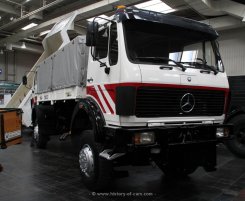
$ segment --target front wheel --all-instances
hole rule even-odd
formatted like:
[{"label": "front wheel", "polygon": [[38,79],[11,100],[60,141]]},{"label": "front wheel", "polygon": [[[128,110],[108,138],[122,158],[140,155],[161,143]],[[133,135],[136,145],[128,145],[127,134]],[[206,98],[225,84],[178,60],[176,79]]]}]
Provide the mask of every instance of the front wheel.
[{"label": "front wheel", "polygon": [[170,165],[165,167],[164,166],[163,171],[166,176],[172,177],[176,177],[181,178],[186,177],[191,174],[194,173],[197,168],[197,166],[183,167],[175,167]]},{"label": "front wheel", "polygon": [[175,165],[171,163],[165,164],[159,163],[157,160],[156,163],[161,170],[162,170],[166,177],[171,178],[182,178],[186,177],[191,174],[194,173],[198,166],[193,164],[187,167]]},{"label": "front wheel", "polygon": [[245,158],[245,114],[244,114],[237,116],[231,119],[228,123],[234,124],[233,125],[233,138],[232,140],[228,140],[226,143],[227,146],[230,151],[237,156],[243,158]]},{"label": "front wheel", "polygon": [[82,178],[82,180],[85,186],[89,189],[94,191],[105,190],[109,185],[111,181],[112,177],[112,165],[111,161],[109,161],[103,158],[99,157],[99,154],[102,150],[102,146],[97,143],[95,143],[94,138],[93,131],[91,130],[86,130],[88,131],[83,131],[81,139],[81,149],[79,153],[79,162]]}]

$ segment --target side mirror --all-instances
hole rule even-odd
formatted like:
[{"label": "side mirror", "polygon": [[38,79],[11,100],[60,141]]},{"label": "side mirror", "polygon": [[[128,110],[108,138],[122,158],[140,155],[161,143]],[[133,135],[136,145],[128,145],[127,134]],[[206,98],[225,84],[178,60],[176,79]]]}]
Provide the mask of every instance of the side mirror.
[{"label": "side mirror", "polygon": [[88,22],[87,30],[86,39],[86,45],[89,46],[96,46],[97,39],[98,35],[98,28],[99,26],[97,22]]},{"label": "side mirror", "polygon": [[25,74],[22,78],[22,83],[23,85],[27,85],[27,76]]}]

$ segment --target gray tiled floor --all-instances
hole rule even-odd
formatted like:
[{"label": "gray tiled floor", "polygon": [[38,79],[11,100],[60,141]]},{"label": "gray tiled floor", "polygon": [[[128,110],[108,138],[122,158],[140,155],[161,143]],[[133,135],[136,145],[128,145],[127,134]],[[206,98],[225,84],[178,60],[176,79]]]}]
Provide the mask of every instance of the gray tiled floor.
[{"label": "gray tiled floor", "polygon": [[[48,146],[48,150],[40,150],[30,147],[30,137],[26,136],[22,144],[10,147],[5,150],[0,150],[0,162],[4,166],[4,171],[0,173],[0,201],[53,201],[98,200],[148,200],[185,201],[220,201],[245,200],[245,164],[245,160],[235,158],[222,144],[218,148],[218,171],[211,173],[206,173],[200,168],[188,178],[183,180],[166,180],[159,169],[148,166],[146,167],[123,167],[129,169],[129,177],[115,179],[113,183],[113,187],[108,194],[104,193],[95,195],[87,190],[81,182],[77,159],[72,150],[69,140],[62,142],[58,141],[57,137],[53,137]],[[150,193],[144,197],[143,193]]]}]

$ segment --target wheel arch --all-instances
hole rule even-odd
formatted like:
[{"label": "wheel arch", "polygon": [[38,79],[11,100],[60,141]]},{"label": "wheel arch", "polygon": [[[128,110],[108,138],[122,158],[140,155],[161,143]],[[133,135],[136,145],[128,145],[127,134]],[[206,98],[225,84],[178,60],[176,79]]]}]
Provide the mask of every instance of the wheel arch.
[{"label": "wheel arch", "polygon": [[[104,135],[103,128],[105,124],[105,120],[102,112],[98,105],[94,100],[90,98],[85,98],[87,99],[83,99],[79,100],[75,107],[72,115],[70,127],[71,133],[72,135],[76,134],[76,123],[82,121],[86,120],[90,123],[90,127],[94,132],[94,138],[96,142],[100,142],[104,139]],[[82,126],[79,131],[85,130],[89,129],[86,127],[82,128]]]},{"label": "wheel arch", "polygon": [[229,114],[225,120],[225,123],[229,123],[229,121],[235,117],[236,117],[240,115],[245,114],[245,108],[235,108],[237,109],[233,109]]},{"label": "wheel arch", "polygon": [[243,111],[239,111],[239,112],[234,113],[229,120],[228,123],[232,123],[234,127],[233,131],[233,135],[232,139],[225,142],[225,143],[227,147],[232,153],[238,157],[243,158],[245,158],[245,119],[245,114]]}]

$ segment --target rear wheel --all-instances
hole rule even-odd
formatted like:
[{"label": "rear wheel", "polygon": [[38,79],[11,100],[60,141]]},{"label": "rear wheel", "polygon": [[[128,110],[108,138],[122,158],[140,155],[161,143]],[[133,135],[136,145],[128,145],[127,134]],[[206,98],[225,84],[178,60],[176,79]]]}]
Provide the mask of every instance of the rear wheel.
[{"label": "rear wheel", "polygon": [[112,165],[111,161],[109,161],[103,158],[99,157],[99,154],[102,150],[102,146],[97,143],[94,142],[94,138],[93,131],[91,130],[85,130],[87,131],[83,131],[81,139],[81,149],[79,153],[79,161],[82,178],[82,180],[85,186],[91,190],[95,191],[104,190],[108,187],[111,181],[112,177]]},{"label": "rear wheel", "polygon": [[233,137],[235,137],[231,140],[228,140],[226,143],[227,146],[230,151],[237,156],[243,158],[245,158],[245,114],[243,114],[238,116],[237,116],[231,119],[228,123],[234,124],[233,125]]},{"label": "rear wheel", "polygon": [[44,149],[46,148],[48,140],[48,136],[46,136],[42,133],[40,132],[39,127],[40,126],[36,125],[35,124],[33,134],[33,138],[34,144],[38,147],[36,148]]}]

